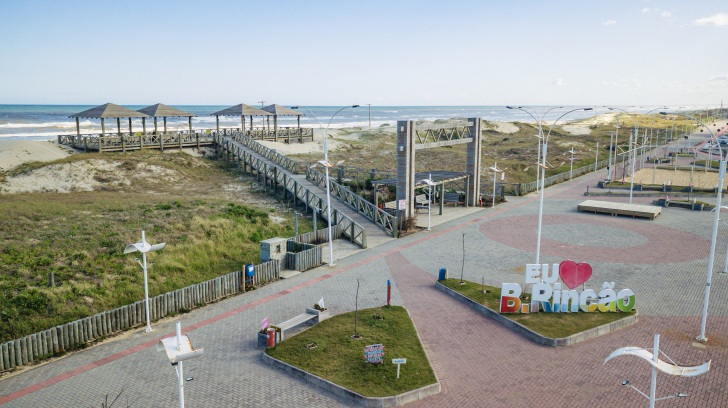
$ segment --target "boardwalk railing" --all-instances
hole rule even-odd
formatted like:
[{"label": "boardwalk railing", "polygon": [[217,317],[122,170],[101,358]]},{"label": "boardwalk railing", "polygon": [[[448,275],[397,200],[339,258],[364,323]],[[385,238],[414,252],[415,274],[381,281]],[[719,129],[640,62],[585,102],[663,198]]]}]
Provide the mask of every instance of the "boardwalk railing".
[{"label": "boardwalk railing", "polygon": [[303,174],[305,171],[309,164],[304,162],[298,162],[278,153],[273,149],[271,149],[240,133],[236,133],[231,135],[233,139],[241,143],[245,146],[271,161],[275,163],[294,174]]},{"label": "boardwalk railing", "polygon": [[305,271],[319,266],[323,264],[322,257],[322,247],[318,245],[301,243],[289,238],[287,242],[287,248],[286,261],[288,269],[299,271]]},{"label": "boardwalk railing", "polygon": [[[192,131],[186,131],[158,132],[154,134],[142,134],[142,132],[118,132],[105,134],[57,135],[58,143],[87,151],[96,151],[100,152],[119,151],[125,152],[129,150],[175,148],[208,146],[213,144],[214,135],[232,136],[236,134],[241,134],[240,128],[222,128],[218,131],[212,129]],[[309,128],[292,128],[278,128],[278,133],[262,128],[254,128],[253,130],[247,129],[243,132],[244,136],[254,139],[276,141],[286,141],[290,144],[292,139],[301,143],[313,140],[313,129]]]},{"label": "boardwalk railing", "polygon": [[[330,194],[389,233],[395,236],[396,221],[394,216],[386,212],[335,181],[329,177]],[[322,189],[326,190],[326,180],[325,175],[313,168],[307,167],[307,179]]]},{"label": "boardwalk railing", "polygon": [[[0,371],[10,370],[27,364],[37,360],[80,348],[85,344],[104,336],[108,336],[117,332],[146,324],[146,304],[144,299],[131,304],[100,313],[4,343],[0,345]],[[244,292],[242,271],[236,271],[213,279],[149,298],[150,320],[157,320],[170,315],[238,293]],[[276,260],[255,266],[254,283],[258,284],[279,279],[279,265]]]},{"label": "boardwalk railing", "polygon": [[[544,186],[548,186],[569,180],[571,177],[569,170],[555,175],[544,178]],[[520,183],[518,187],[519,194],[523,195],[536,190],[536,181],[526,183]],[[589,165],[573,169],[573,178],[587,173],[595,171],[595,167],[594,163]],[[604,160],[597,162],[597,169],[603,168],[608,165],[608,160]],[[539,179],[539,184],[542,182]]]},{"label": "boardwalk railing", "polygon": [[[287,163],[302,164],[292,161],[286,157],[278,154],[241,134],[231,139],[216,136],[216,142],[223,153],[223,158],[234,163],[242,172],[248,172],[251,176],[255,175],[260,182],[261,176],[265,189],[269,188],[276,194],[280,185],[285,199],[292,199],[295,207],[299,202],[305,205],[307,209],[321,214],[324,219],[328,220],[326,200],[299,183],[296,179],[289,176],[282,166],[271,165],[237,145],[233,141],[238,141],[248,148],[257,152],[266,152],[260,154],[272,161],[280,160],[280,162]],[[332,225],[340,225],[344,236],[363,248],[367,248],[366,229],[344,214],[332,207],[331,211]]]}]

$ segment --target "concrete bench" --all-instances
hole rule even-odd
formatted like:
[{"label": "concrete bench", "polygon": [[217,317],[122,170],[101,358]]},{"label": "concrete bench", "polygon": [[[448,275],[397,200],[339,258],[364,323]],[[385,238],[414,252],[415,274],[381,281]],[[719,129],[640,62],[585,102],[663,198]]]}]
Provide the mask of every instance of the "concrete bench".
[{"label": "concrete bench", "polygon": [[[283,341],[287,336],[287,332],[290,337],[290,331],[304,324],[309,326],[314,325],[328,318],[329,314],[328,310],[321,311],[313,308],[306,308],[306,312],[274,326],[280,328],[279,341]],[[265,347],[266,343],[266,335],[259,332],[258,341],[258,345]]]},{"label": "concrete bench", "polygon": [[453,203],[455,207],[456,206],[457,206],[460,201],[460,195],[457,193],[445,193],[443,203],[445,204],[449,203]]}]

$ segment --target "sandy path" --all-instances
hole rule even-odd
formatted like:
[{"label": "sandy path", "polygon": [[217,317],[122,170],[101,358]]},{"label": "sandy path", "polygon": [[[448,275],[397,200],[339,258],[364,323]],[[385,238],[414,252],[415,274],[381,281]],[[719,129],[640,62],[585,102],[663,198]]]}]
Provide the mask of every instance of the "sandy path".
[{"label": "sandy path", "polygon": [[[680,170],[676,171],[672,170],[655,169],[655,185],[661,185],[664,183],[675,186],[689,186],[691,182],[691,172]],[[718,172],[710,172],[704,173],[704,170],[696,168],[693,173],[692,181],[693,187],[702,188],[713,188],[717,186],[719,178]],[[653,184],[653,168],[640,169],[635,174],[635,184],[642,182],[642,184]],[[624,181],[629,182],[629,176]]]}]

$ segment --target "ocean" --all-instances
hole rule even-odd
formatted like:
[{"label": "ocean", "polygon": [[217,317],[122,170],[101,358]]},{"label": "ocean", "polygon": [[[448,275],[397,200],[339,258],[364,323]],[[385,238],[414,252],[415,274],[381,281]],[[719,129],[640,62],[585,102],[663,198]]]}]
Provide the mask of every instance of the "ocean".
[{"label": "ocean", "polygon": [[[433,121],[439,119],[478,117],[491,121],[510,121],[533,122],[533,118],[521,111],[508,109],[504,106],[372,106],[370,115],[369,107],[365,105],[357,108],[346,109],[339,113],[331,122],[331,128],[367,126],[378,127],[384,124],[395,125],[398,120]],[[92,108],[92,105],[0,105],[0,139],[33,139],[38,140],[53,139],[62,134],[76,134],[75,119],[69,119],[70,115]],[[209,115],[229,106],[191,105],[174,105],[180,109],[198,115],[191,120],[195,130],[215,128],[215,117]],[[308,108],[318,117],[322,125],[326,127],[330,118],[341,107],[313,106]],[[100,133],[101,127],[99,120],[82,119],[80,125],[82,134]],[[167,118],[167,131],[188,129],[187,118]],[[240,127],[240,117],[220,117],[220,127]],[[301,127],[311,127],[318,126],[316,119],[307,112],[301,111],[307,115],[301,118]],[[566,107],[562,109],[553,109],[544,119],[551,122],[568,110],[576,107]],[[595,116],[595,111],[580,111],[568,115],[566,119],[579,119]],[[293,117],[278,117],[279,126],[295,126],[297,120]],[[105,120],[106,131],[112,133],[116,131],[116,120]],[[553,106],[531,107],[539,118]],[[133,119],[132,124],[134,132],[142,130],[141,119]],[[122,119],[121,127],[122,131],[128,131],[128,119]],[[261,117],[254,117],[254,126],[262,125]],[[129,109],[138,110],[146,106],[126,105]],[[147,119],[147,130],[153,129],[153,122]],[[606,112],[606,108],[597,108],[596,114]],[[646,111],[651,108],[642,108],[637,111]],[[162,127],[160,117],[158,126]]]}]

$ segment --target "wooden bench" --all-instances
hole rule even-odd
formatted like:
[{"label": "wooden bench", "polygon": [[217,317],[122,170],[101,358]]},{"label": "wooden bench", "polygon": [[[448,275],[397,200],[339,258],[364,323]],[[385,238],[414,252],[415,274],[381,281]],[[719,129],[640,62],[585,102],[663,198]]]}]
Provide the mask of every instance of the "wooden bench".
[{"label": "wooden bench", "polygon": [[426,195],[425,194],[421,194],[416,196],[415,197],[415,208],[416,212],[421,209],[425,209],[425,210],[429,209],[429,201]]},{"label": "wooden bench", "polygon": [[445,204],[449,203],[453,203],[455,207],[456,206],[457,206],[460,201],[460,195],[457,193],[445,193],[443,203]]}]

